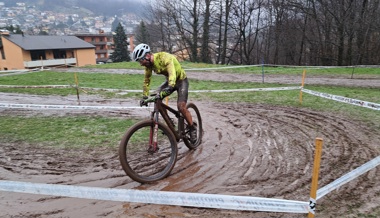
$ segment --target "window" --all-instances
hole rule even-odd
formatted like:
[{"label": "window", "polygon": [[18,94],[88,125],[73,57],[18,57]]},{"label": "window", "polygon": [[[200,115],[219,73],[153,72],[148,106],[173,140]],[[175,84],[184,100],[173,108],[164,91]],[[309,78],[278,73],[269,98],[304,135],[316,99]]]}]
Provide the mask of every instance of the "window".
[{"label": "window", "polygon": [[30,52],[32,61],[37,60],[46,60],[46,55],[44,50],[33,50]]},{"label": "window", "polygon": [[2,48],[0,49],[2,58],[4,61],[6,59],[4,49]]},{"label": "window", "polygon": [[54,59],[59,59],[66,58],[66,51],[64,50],[53,50]]}]

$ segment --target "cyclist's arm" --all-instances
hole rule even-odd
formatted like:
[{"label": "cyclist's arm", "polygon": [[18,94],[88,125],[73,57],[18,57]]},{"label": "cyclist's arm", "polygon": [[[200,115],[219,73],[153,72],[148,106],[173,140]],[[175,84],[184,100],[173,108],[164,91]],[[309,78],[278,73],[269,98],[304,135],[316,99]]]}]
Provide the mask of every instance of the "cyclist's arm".
[{"label": "cyclist's arm", "polygon": [[174,63],[175,62],[171,59],[172,60],[168,61],[167,66],[168,78],[168,82],[169,86],[174,87],[175,87],[177,78],[176,71]]},{"label": "cyclist's arm", "polygon": [[158,93],[163,89],[168,86],[168,80],[167,80],[164,82],[158,87],[157,92]]},{"label": "cyclist's arm", "polygon": [[151,78],[152,74],[152,70],[147,68],[146,67],[144,76],[143,89],[143,96],[147,96],[149,95],[150,87]]}]

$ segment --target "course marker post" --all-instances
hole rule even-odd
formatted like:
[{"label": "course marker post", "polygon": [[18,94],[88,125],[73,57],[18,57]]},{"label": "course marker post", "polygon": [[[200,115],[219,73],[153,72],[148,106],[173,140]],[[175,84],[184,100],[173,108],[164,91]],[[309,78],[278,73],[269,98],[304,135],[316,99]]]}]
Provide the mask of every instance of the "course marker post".
[{"label": "course marker post", "polygon": [[321,156],[322,150],[323,139],[319,138],[316,138],[316,147],[315,152],[313,169],[312,180],[310,195],[309,208],[308,218],[313,218],[315,217],[316,199],[318,184],[318,177],[319,173]]},{"label": "course marker post", "polygon": [[75,71],[74,76],[76,88],[77,99],[78,101],[78,105],[80,105],[79,90],[79,84],[77,74]]},{"label": "course marker post", "polygon": [[304,82],[306,73],[306,69],[303,70],[301,85],[300,94],[299,100],[301,105],[302,105],[302,90],[304,86]]},{"label": "course marker post", "polygon": [[264,83],[264,58],[262,58],[262,83]]}]

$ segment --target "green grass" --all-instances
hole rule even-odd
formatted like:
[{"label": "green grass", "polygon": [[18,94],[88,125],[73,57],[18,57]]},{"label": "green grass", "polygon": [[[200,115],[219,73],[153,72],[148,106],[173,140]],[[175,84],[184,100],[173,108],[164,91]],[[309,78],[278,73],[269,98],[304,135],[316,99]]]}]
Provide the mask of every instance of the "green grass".
[{"label": "green grass", "polygon": [[[52,95],[67,95],[76,94],[75,83],[75,74],[77,75],[79,87],[100,88],[112,89],[135,90],[142,89],[143,79],[143,75],[133,74],[119,74],[97,73],[67,73],[48,71],[44,71],[40,72],[35,72],[27,74],[10,76],[0,77],[0,85],[41,86],[46,85],[71,85],[73,88],[58,88],[54,89],[32,88],[3,88],[0,86],[0,92],[25,93],[29,94]],[[157,75],[153,75],[151,85],[152,88],[157,87],[163,82],[165,78]],[[101,94],[105,92],[90,92],[90,94]]]},{"label": "green grass", "polygon": [[74,147],[109,146],[117,146],[123,134],[135,121],[126,119],[122,119],[98,117],[79,116],[71,117],[34,117],[12,116],[0,116],[2,127],[0,129],[1,141],[16,142],[20,141],[58,147]]},{"label": "green grass", "polygon": [[[126,119],[122,119],[99,117],[93,117],[78,115],[74,117],[46,117],[0,116],[1,125],[0,132],[1,140],[16,141],[25,141],[33,143],[57,146],[115,146],[124,132],[134,121]],[[308,108],[314,110],[338,113],[356,120],[365,122],[376,130],[380,129],[380,112],[374,110],[337,102],[303,93],[303,101],[301,106],[299,100],[300,90],[290,90],[288,91],[267,91],[220,93],[189,93],[189,100],[194,102],[198,101],[237,102]],[[137,74],[81,73],[77,73],[80,87],[105,88],[127,90],[125,89],[142,90],[143,75]],[[74,73],[68,73],[48,71],[0,77],[0,85],[74,85]],[[305,85],[306,89],[377,103],[380,103],[379,89],[317,85]],[[299,86],[299,84],[288,85],[284,84],[255,83],[247,82],[220,82],[197,80],[192,79],[190,83],[190,90],[212,90],[257,88]],[[0,88],[0,92],[15,93],[23,93],[41,95],[59,95],[63,96],[76,94],[75,88]],[[142,93],[117,94],[119,92],[113,92],[89,90],[80,91],[80,95],[99,95],[106,98],[116,97],[121,98],[140,98]],[[151,89],[154,90],[166,79],[162,76],[153,75]],[[344,69],[328,69],[333,74],[341,74]],[[371,76],[374,72],[370,69],[367,71],[363,70],[362,75]],[[112,65],[110,64],[96,65],[100,67]],[[120,68],[124,64],[120,62]],[[189,63],[189,67],[195,65]],[[243,71],[248,74],[247,69]],[[203,68],[204,65],[197,65]],[[176,98],[174,94],[171,98]],[[73,100],[73,105],[77,104]],[[283,69],[288,73],[287,69]]]}]

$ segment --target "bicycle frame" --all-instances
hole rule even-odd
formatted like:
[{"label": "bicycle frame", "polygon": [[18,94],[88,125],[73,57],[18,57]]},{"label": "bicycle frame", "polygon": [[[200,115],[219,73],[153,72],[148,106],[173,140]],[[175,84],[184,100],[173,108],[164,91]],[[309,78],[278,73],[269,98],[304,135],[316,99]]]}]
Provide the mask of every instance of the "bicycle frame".
[{"label": "bicycle frame", "polygon": [[[169,128],[175,137],[177,141],[177,142],[182,138],[184,123],[184,118],[179,111],[176,110],[170,107],[163,103],[161,99],[158,99],[154,104],[154,110],[151,114],[151,119],[154,121],[155,125],[153,130],[151,139],[153,143],[149,144],[157,143],[157,135],[158,123],[159,115],[160,113],[162,117]],[[175,128],[175,127],[172,123],[168,114],[168,112],[172,113],[178,120],[178,133]]]}]

